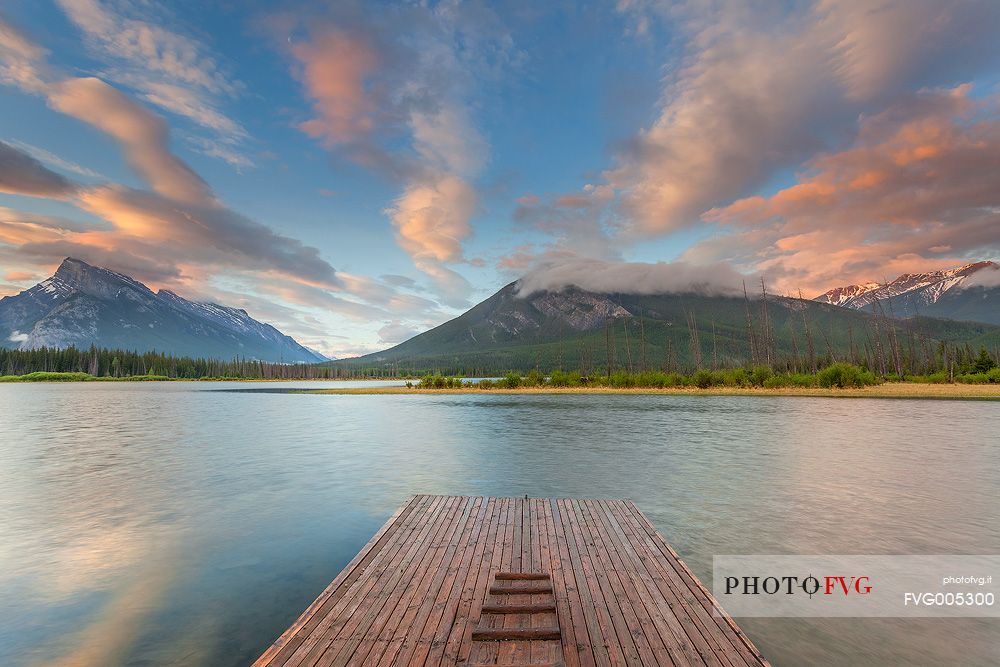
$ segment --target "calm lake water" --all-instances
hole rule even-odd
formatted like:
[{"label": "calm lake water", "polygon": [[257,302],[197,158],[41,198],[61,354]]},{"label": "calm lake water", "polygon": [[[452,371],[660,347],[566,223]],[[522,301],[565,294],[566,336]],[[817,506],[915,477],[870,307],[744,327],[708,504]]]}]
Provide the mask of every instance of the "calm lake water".
[{"label": "calm lake water", "polygon": [[[742,397],[425,395],[417,396],[317,396],[273,392],[295,384],[0,384],[0,665],[121,665],[245,666],[264,650],[316,596],[409,494],[421,493],[632,498],[710,587],[712,554],[767,553],[1000,554],[1000,405],[986,402]],[[745,619],[740,623],[775,665],[995,665],[1000,655],[1000,621],[975,619]]]}]

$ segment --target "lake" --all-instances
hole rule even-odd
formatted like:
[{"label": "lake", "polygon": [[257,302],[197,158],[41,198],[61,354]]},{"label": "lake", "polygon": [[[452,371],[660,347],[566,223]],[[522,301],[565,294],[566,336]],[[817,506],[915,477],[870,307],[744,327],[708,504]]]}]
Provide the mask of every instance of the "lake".
[{"label": "lake", "polygon": [[[632,498],[710,588],[712,554],[1000,554],[1000,404],[972,401],[608,395],[311,395],[280,393],[284,388],[338,386],[345,383],[91,383],[0,385],[0,665],[246,665],[268,646],[332,579],[406,497],[418,493]],[[1000,621],[977,619],[741,619],[742,626],[774,665],[939,664],[994,665],[1000,652]]]}]

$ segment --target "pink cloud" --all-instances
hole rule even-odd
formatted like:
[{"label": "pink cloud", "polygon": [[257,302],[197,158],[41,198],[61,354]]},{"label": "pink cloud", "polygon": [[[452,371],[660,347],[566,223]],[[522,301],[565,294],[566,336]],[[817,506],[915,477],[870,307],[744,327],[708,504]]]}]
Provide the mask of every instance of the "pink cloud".
[{"label": "pink cloud", "polygon": [[765,271],[783,289],[821,292],[836,284],[877,280],[902,273],[949,267],[973,259],[990,259],[1000,251],[1000,190],[995,186],[1000,167],[1000,107],[995,99],[981,104],[970,99],[968,87],[923,93],[878,115],[862,119],[853,147],[815,157],[796,183],[768,197],[750,197],[707,212],[703,218],[729,228],[728,234],[700,243],[685,254],[692,260],[732,259]]},{"label": "pink cloud", "polygon": [[296,44],[292,48],[292,53],[302,67],[301,77],[317,114],[315,118],[302,123],[298,126],[310,136],[321,139],[329,146],[363,140],[375,127],[374,114],[375,104],[365,87],[366,78],[373,73],[379,62],[378,53],[364,37],[334,28],[328,28],[309,42]]},{"label": "pink cloud", "polygon": [[206,204],[215,200],[206,183],[187,165],[171,153],[167,145],[167,128],[162,119],[136,103],[118,90],[97,78],[88,77],[66,79],[52,86],[49,92],[49,103],[57,110],[77,118],[99,129],[115,139],[121,144],[131,165],[146,178],[154,190],[166,197],[188,203]]}]

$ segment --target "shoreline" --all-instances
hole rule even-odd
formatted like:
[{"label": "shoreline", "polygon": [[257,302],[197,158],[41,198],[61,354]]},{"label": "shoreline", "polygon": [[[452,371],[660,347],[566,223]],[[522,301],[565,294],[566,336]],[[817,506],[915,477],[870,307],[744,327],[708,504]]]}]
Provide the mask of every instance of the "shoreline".
[{"label": "shoreline", "polygon": [[417,381],[417,378],[272,378],[228,378],[224,377],[212,378],[176,378],[153,376],[127,376],[123,377],[101,376],[95,376],[84,378],[21,379],[26,376],[0,376],[0,383],[14,384],[18,383],[29,384],[82,384],[100,382],[144,383],[197,382],[207,383],[216,382],[248,382],[261,383],[284,382],[396,382]]},{"label": "shoreline", "polygon": [[1000,400],[1000,384],[934,384],[901,382],[858,388],[812,388],[797,387],[775,388],[734,387],[690,388],[629,388],[595,387],[532,387],[479,389],[474,386],[459,388],[378,387],[305,389],[293,393],[325,395],[454,395],[655,395],[682,396],[751,396],[776,397],[868,398],[924,399],[945,400]]}]

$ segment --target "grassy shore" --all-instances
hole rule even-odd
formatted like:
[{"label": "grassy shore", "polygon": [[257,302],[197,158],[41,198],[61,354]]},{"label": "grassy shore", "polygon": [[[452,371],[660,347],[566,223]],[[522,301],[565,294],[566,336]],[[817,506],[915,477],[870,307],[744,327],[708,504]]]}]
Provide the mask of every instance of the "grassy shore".
[{"label": "grassy shore", "polygon": [[566,387],[534,386],[510,389],[498,388],[483,390],[471,385],[455,388],[432,389],[428,388],[380,387],[316,389],[304,389],[296,393],[344,395],[423,395],[428,396],[448,394],[463,395],[476,394],[531,395],[660,395],[697,396],[773,396],[855,398],[967,399],[984,400],[1000,400],[1000,385],[938,384],[898,382],[858,388],[781,387],[777,388],[733,387],[713,387],[702,389],[691,387],[662,388]]},{"label": "grassy shore", "polygon": [[[75,382],[288,382],[337,381],[323,378],[246,378],[217,376],[209,376],[194,378],[176,378],[160,375],[137,375],[116,377],[110,376],[95,376],[88,373],[74,372],[35,372],[22,375],[0,375],[0,383]],[[360,381],[368,378],[361,378],[356,380],[352,378],[348,381]]]}]

